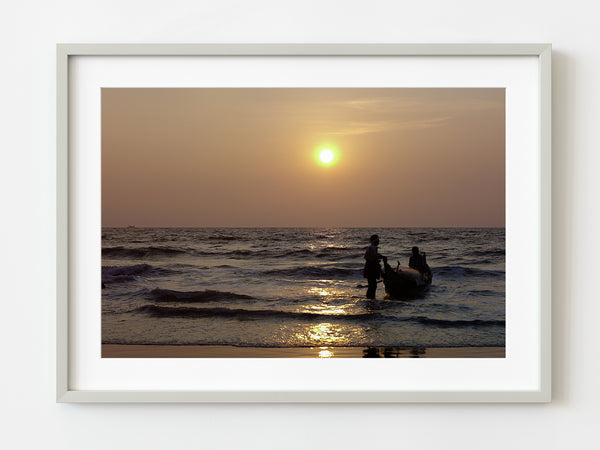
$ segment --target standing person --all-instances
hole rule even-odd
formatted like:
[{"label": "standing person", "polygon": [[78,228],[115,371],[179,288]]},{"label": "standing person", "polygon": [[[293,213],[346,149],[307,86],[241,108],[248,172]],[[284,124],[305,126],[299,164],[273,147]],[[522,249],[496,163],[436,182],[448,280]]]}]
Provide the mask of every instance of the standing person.
[{"label": "standing person", "polygon": [[370,239],[371,243],[364,256],[365,264],[363,272],[363,276],[368,279],[368,287],[366,295],[366,298],[371,299],[375,299],[378,278],[381,276],[381,268],[379,262],[380,258],[386,261],[388,259],[378,253],[379,235],[373,234]]}]

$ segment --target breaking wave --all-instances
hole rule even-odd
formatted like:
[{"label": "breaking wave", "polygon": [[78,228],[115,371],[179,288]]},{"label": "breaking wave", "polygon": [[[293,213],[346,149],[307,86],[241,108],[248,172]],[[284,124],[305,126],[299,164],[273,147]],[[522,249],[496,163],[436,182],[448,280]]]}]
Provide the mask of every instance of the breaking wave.
[{"label": "breaking wave", "polygon": [[285,319],[309,321],[319,321],[332,320],[351,321],[373,319],[374,315],[370,313],[349,315],[343,314],[330,314],[328,315],[315,313],[297,312],[289,312],[277,310],[254,310],[222,308],[169,307],[154,305],[144,305],[130,312],[137,313],[144,313],[154,317],[204,318],[208,317],[213,318],[217,317],[224,318],[236,318],[240,320],[265,319]]},{"label": "breaking wave", "polygon": [[471,320],[450,320],[436,319],[424,317],[415,317],[410,320],[425,325],[431,325],[436,327],[447,328],[481,327],[496,326],[505,327],[505,320],[483,320],[479,319]]},{"label": "breaking wave", "polygon": [[227,300],[250,300],[255,298],[249,295],[230,293],[232,292],[223,292],[214,290],[194,291],[177,291],[157,288],[148,293],[148,298],[157,302],[177,302],[196,303],[216,301]]},{"label": "breaking wave", "polygon": [[299,321],[316,321],[323,322],[332,321],[355,322],[389,321],[417,323],[423,325],[447,328],[484,327],[495,326],[505,327],[505,320],[445,320],[422,317],[395,317],[379,313],[347,314],[324,314],[305,312],[293,312],[277,310],[259,310],[235,309],[219,307],[213,308],[181,307],[176,307],[153,305],[144,305],[129,312],[146,314],[156,318],[231,318],[242,320],[275,319]]}]

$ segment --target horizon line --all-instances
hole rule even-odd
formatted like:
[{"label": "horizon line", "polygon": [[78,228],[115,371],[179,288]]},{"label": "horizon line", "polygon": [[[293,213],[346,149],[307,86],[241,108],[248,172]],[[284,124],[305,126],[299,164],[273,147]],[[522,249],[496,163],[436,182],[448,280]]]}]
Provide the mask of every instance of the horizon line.
[{"label": "horizon line", "polygon": [[473,225],[465,226],[462,225],[458,226],[383,226],[328,226],[324,225],[306,226],[279,226],[275,225],[271,226],[217,226],[213,225],[209,226],[185,225],[158,226],[134,225],[118,226],[108,225],[101,225],[101,228],[170,228],[215,228],[236,229],[240,229],[244,228],[248,229],[259,228],[338,228],[361,229],[388,228],[423,228],[427,229],[442,228],[506,228],[506,225],[490,226]]}]

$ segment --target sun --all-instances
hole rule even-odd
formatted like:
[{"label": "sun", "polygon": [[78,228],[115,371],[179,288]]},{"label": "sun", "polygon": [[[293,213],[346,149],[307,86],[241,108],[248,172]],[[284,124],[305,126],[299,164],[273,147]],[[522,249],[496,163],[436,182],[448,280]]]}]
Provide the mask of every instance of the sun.
[{"label": "sun", "polygon": [[322,149],[319,153],[319,159],[324,165],[328,165],[332,163],[334,161],[335,157],[334,153],[331,149],[325,148],[327,149]]},{"label": "sun", "polygon": [[327,142],[322,142],[313,148],[313,153],[314,162],[318,165],[324,168],[328,168],[336,166],[340,163],[340,153],[339,149],[335,144]]}]

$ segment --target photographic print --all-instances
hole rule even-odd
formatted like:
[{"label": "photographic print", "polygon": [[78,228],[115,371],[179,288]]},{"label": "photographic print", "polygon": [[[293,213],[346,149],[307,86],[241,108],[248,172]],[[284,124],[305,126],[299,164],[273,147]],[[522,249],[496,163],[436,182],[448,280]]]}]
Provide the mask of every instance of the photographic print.
[{"label": "photographic print", "polygon": [[505,90],[501,88],[103,88],[101,93],[102,123],[102,358],[361,358],[366,357],[505,358]]}]

